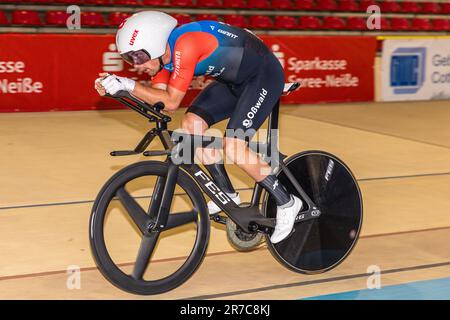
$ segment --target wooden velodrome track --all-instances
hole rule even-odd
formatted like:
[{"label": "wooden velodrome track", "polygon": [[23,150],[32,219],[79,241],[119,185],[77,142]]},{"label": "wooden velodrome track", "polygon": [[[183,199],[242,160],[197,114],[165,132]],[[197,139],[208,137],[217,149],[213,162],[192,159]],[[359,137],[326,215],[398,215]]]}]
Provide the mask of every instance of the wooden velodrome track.
[{"label": "wooden velodrome track", "polygon": [[[191,298],[218,299],[293,299],[366,288],[368,266],[376,265],[382,269],[382,286],[450,276],[450,251],[447,246],[450,239],[450,110],[448,101],[405,103],[364,103],[304,106],[282,106],[280,120],[281,150],[289,155],[300,150],[319,149],[334,153],[348,164],[358,179],[364,197],[365,214],[362,236],[351,256],[337,268],[325,274],[310,276],[293,273],[276,262],[264,246],[250,253],[237,253],[227,242],[224,227],[213,224],[208,254],[200,268],[185,284],[173,291],[158,296],[142,297],[125,293],[108,283],[96,268],[90,252],[88,236],[89,215],[95,196],[105,181],[120,168],[146,158],[138,156],[110,158],[109,151],[133,148],[148,128],[148,123],[131,110],[0,114],[1,163],[0,208],[0,299],[168,299]],[[114,257],[128,269],[136,254],[137,235],[119,215],[112,223],[110,240],[115,246]],[[162,239],[153,265],[161,272],[177,266],[177,258],[184,255],[180,244],[190,240],[190,230]],[[228,166],[229,173],[243,200],[249,200],[251,180],[236,167]],[[71,264],[81,267],[81,289],[67,290],[67,269]],[[172,128],[177,127],[183,109],[174,116]],[[183,206],[178,199],[174,206]],[[225,122],[217,126],[223,130]]]}]

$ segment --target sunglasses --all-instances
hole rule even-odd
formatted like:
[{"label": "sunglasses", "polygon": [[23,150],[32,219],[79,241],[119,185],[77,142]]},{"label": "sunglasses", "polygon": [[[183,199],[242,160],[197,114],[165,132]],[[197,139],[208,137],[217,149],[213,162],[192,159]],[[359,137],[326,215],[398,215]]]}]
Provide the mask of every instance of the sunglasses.
[{"label": "sunglasses", "polygon": [[135,51],[131,51],[121,54],[121,57],[127,62],[132,65],[141,65],[152,59],[148,53],[145,49]]}]

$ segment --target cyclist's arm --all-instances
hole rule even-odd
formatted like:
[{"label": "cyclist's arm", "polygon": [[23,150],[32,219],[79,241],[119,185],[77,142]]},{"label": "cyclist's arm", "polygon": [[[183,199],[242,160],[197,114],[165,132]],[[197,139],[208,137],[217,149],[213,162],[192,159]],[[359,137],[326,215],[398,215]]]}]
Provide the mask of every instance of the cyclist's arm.
[{"label": "cyclist's arm", "polygon": [[159,89],[166,90],[170,75],[170,73],[168,70],[164,69],[163,69],[155,75],[151,80],[151,87],[154,88]]},{"label": "cyclist's arm", "polygon": [[195,38],[189,37],[187,33],[186,35],[179,38],[175,46],[173,55],[174,65],[174,69],[171,74],[167,86],[167,90],[163,90],[154,88],[146,88],[137,84],[133,92],[133,95],[151,104],[161,101],[165,104],[165,110],[169,111],[173,111],[178,108],[188,89],[193,77],[196,65],[203,53],[200,51],[203,47],[195,44]]},{"label": "cyclist's arm", "polygon": [[168,86],[167,90],[155,88],[153,87],[149,88],[142,85],[137,82],[132,94],[136,97],[150,104],[154,104],[158,102],[162,102],[165,106],[164,110],[171,111],[175,111],[179,106],[186,93],[177,89]]}]

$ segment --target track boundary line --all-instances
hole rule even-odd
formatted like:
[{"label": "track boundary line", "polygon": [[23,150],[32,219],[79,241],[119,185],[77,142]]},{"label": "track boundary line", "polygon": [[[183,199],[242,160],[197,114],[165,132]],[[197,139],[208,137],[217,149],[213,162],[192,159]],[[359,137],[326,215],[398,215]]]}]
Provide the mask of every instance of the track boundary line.
[{"label": "track boundary line", "polygon": [[[1,210],[17,209],[24,208],[45,207],[50,206],[75,205],[78,204],[90,203],[94,203],[96,201],[94,200],[78,200],[80,201],[62,202],[46,203],[40,204],[24,205],[14,206],[4,207],[0,207],[0,211]],[[244,191],[253,190],[253,188],[237,188],[236,191]],[[143,199],[150,198],[150,196],[140,196],[136,197],[132,197],[135,199]],[[186,195],[186,193],[175,193],[174,196],[179,196]],[[113,200],[117,201],[119,199],[115,198]]]},{"label": "track boundary line", "polygon": [[[19,279],[24,278],[30,278],[53,275],[60,274],[64,274],[68,272],[65,270],[54,270],[56,271],[51,271],[36,273],[21,274],[17,275],[5,276],[0,276],[0,281],[9,280]],[[389,236],[393,236],[414,233],[418,233],[422,232],[443,230],[450,229],[450,226],[441,227],[424,229],[405,231],[395,232],[391,233],[377,234],[364,236],[360,236],[360,239],[372,238]],[[233,250],[234,251],[222,251],[206,254],[205,257],[211,257],[223,255],[234,254],[242,254],[244,253]],[[175,257],[155,260],[152,261],[152,263],[158,263],[181,260],[186,258],[186,256]],[[99,269],[95,266],[93,267],[88,267],[80,268],[80,271],[93,271]],[[135,262],[125,262],[117,264],[120,266],[126,266],[133,265]],[[253,251],[257,251],[267,249],[267,247],[265,244]]]},{"label": "track boundary line", "polygon": [[[355,179],[359,182],[373,181],[380,180],[403,179],[419,178],[423,177],[440,176],[450,175],[450,172],[442,172],[440,173],[431,173],[410,175],[398,176],[375,177],[373,178],[365,178]],[[22,205],[14,206],[0,207],[0,210],[5,210],[26,208],[43,207],[51,206],[74,205],[88,203],[92,203],[96,200],[79,200],[81,201],[62,202],[46,203],[40,204]],[[249,187],[247,188],[239,188],[235,191],[249,191],[254,189]],[[149,196],[141,196],[133,198],[137,199],[142,199],[149,198]],[[185,193],[176,193],[175,195],[179,196],[181,195],[185,195]]]},{"label": "track boundary line", "polygon": [[[182,298],[176,300],[202,300],[227,297],[239,295],[260,292],[281,289],[311,285],[315,284],[336,282],[338,281],[368,277],[371,274],[365,273],[359,273],[361,274],[356,274],[344,276],[313,280],[291,283],[279,285],[275,285],[251,289],[240,290],[227,292],[216,294],[204,295]],[[411,271],[418,270],[428,269],[445,266],[450,266],[450,260],[445,262],[407,267],[386,270],[379,273],[384,274],[388,274]]]},{"label": "track boundary line", "polygon": [[341,127],[367,132],[380,135],[388,136],[390,137],[423,144],[448,149],[450,149],[450,146],[447,146],[435,143],[427,142],[420,140],[413,139],[395,135],[393,134],[383,133],[378,131],[361,128],[348,125],[340,124],[335,122],[323,120],[320,120],[312,118],[305,116],[299,116],[294,114],[284,113],[286,115],[292,116],[297,118],[301,118],[313,121],[325,123]]},{"label": "track boundary line", "polygon": [[444,172],[440,173],[434,173],[416,174],[412,175],[394,176],[379,177],[369,178],[365,178],[357,179],[358,182],[374,181],[379,180],[386,180],[415,178],[425,177],[440,176],[450,175],[450,172]]}]

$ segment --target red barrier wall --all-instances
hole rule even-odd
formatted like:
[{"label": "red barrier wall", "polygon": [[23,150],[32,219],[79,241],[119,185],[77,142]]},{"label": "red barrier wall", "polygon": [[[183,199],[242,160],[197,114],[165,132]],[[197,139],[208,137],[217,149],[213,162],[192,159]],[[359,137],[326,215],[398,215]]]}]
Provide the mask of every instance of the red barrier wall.
[{"label": "red barrier wall", "polygon": [[[136,74],[120,57],[116,52],[113,35],[84,35],[0,34],[0,112],[23,111],[75,110],[92,109],[109,109],[119,107],[114,100],[98,97],[93,84],[99,72],[108,72],[137,79],[144,82],[148,81],[148,76]],[[360,101],[370,101],[374,99],[374,71],[373,67],[376,47],[375,37],[359,37],[261,36],[278,57],[286,71],[286,81],[301,81],[303,86],[301,90],[283,98],[283,103],[302,103]],[[192,83],[192,88],[182,103],[187,106],[194,96],[211,80],[204,77],[196,77]]]}]

